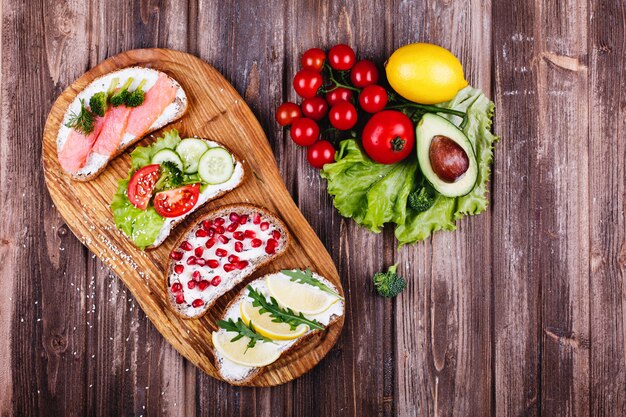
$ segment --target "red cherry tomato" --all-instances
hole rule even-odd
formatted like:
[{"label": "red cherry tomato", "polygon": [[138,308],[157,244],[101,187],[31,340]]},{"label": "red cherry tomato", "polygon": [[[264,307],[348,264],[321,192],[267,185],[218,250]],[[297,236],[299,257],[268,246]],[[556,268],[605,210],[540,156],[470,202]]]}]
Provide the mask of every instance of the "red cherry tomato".
[{"label": "red cherry tomato", "polygon": [[302,114],[300,108],[297,104],[290,102],[286,102],[281,104],[276,111],[275,117],[277,122],[282,126],[287,126],[291,124],[295,119],[302,117]]},{"label": "red cherry tomato", "polygon": [[359,88],[362,88],[374,84],[378,81],[379,75],[378,70],[376,66],[372,61],[366,60],[361,60],[355,64],[351,71],[350,76],[353,85]]},{"label": "red cherry tomato", "polygon": [[310,146],[307,150],[307,159],[311,166],[320,170],[325,164],[334,162],[335,150],[332,144],[325,140],[321,140]]},{"label": "red cherry tomato", "polygon": [[331,107],[342,101],[351,101],[352,97],[352,91],[343,87],[337,87],[331,91],[326,94],[326,100]]},{"label": "red cherry tomato", "polygon": [[201,184],[197,183],[192,185],[188,185],[173,189],[157,193],[154,198],[154,205],[157,213],[164,217],[169,218],[178,217],[190,211],[197,203],[199,195],[200,185]]},{"label": "red cherry tomato", "polygon": [[127,194],[129,201],[136,207],[142,210],[146,209],[156,184],[160,176],[160,164],[151,164],[141,168],[135,172],[128,183]]},{"label": "red cherry tomato", "polygon": [[311,48],[304,53],[301,58],[301,65],[303,69],[309,69],[317,72],[321,72],[323,67],[324,62],[326,58],[326,55],[324,51],[318,48]]},{"label": "red cherry tomato", "polygon": [[413,150],[415,142],[415,129],[411,120],[404,114],[398,111],[392,110],[386,110],[373,115],[363,129],[362,140],[363,146],[367,154],[375,161],[384,164],[390,164],[398,162],[410,155]]},{"label": "red cherry tomato", "polygon": [[321,96],[317,96],[312,98],[306,99],[301,103],[302,111],[305,116],[314,120],[319,121],[327,114],[328,110],[328,104]]},{"label": "red cherry tomato", "polygon": [[352,128],[356,124],[357,120],[357,113],[356,109],[353,104],[348,102],[342,101],[337,104],[330,109],[329,116],[329,120],[332,126],[339,130],[348,130]]},{"label": "red cherry tomato", "polygon": [[301,146],[309,146],[313,144],[318,138],[320,132],[319,127],[315,121],[309,118],[300,118],[295,120],[292,124],[291,128],[290,135],[293,141],[297,144]]},{"label": "red cherry tomato", "polygon": [[294,89],[298,95],[304,98],[311,98],[317,95],[317,90],[321,87],[323,82],[321,74],[312,70],[308,69],[304,69],[297,72],[294,78],[293,83]]},{"label": "red cherry tomato", "polygon": [[369,113],[376,113],[382,110],[386,106],[388,99],[388,95],[386,90],[382,86],[378,85],[369,85],[362,90],[359,96],[359,104],[361,108],[365,111]]},{"label": "red cherry tomato", "polygon": [[331,48],[328,54],[329,63],[332,68],[336,70],[348,70],[353,67],[356,58],[354,50],[349,46],[344,44],[340,44]]}]

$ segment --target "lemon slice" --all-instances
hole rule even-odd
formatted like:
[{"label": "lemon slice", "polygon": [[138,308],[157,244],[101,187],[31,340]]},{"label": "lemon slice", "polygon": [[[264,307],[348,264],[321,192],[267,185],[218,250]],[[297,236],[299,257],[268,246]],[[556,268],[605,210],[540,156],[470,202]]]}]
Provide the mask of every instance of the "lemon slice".
[{"label": "lemon slice", "polygon": [[265,342],[257,342],[253,348],[248,348],[247,345],[250,339],[247,336],[233,342],[230,341],[239,334],[233,332],[213,332],[212,337],[212,341],[215,348],[218,351],[226,358],[240,365],[252,367],[260,367],[268,365],[277,360],[280,356],[280,352],[279,348],[276,344]]},{"label": "lemon slice", "polygon": [[313,315],[318,314],[326,310],[333,304],[339,300],[337,297],[322,291],[310,285],[291,281],[289,277],[283,274],[276,274],[267,277],[266,282],[270,294],[283,306],[308,315]]},{"label": "lemon slice", "polygon": [[273,318],[269,313],[259,314],[260,307],[254,307],[250,301],[242,301],[240,304],[240,311],[242,319],[247,326],[251,320],[253,322],[255,331],[268,338],[275,340],[290,340],[300,337],[308,331],[308,326],[304,324],[300,324],[295,330],[291,330],[290,324],[273,322]]}]

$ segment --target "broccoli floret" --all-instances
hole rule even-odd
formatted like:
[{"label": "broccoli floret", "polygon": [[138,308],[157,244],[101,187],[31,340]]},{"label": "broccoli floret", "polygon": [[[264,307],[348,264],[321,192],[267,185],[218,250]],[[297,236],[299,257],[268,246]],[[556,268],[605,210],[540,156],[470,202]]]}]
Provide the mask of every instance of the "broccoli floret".
[{"label": "broccoli floret", "polygon": [[110,103],[115,107],[124,104],[129,94],[128,89],[134,80],[131,76],[126,82],[122,87],[122,88],[113,94],[110,99]]},{"label": "broccoli floret", "polygon": [[408,203],[411,208],[417,212],[420,213],[425,211],[432,207],[435,199],[433,194],[425,187],[423,187],[417,190],[416,190],[409,194],[408,199]]},{"label": "broccoli floret", "polygon": [[176,164],[170,161],[166,161],[161,164],[161,174],[159,179],[155,185],[155,189],[158,191],[166,190],[176,188],[182,185],[184,180],[183,175],[181,171]]},{"label": "broccoli floret", "polygon": [[144,102],[145,94],[143,87],[147,79],[143,79],[140,83],[136,89],[132,92],[127,95],[125,102],[126,106],[131,107],[136,107],[140,105]]},{"label": "broccoli floret", "polygon": [[113,78],[107,91],[95,93],[90,99],[89,103],[91,111],[98,116],[103,117],[105,113],[108,108],[108,104],[109,98],[119,82],[119,78]]},{"label": "broccoli floret", "polygon": [[380,296],[391,298],[396,296],[403,291],[406,286],[406,281],[396,273],[397,269],[397,263],[396,265],[390,266],[386,273],[380,272],[375,274],[373,279],[376,290]]}]

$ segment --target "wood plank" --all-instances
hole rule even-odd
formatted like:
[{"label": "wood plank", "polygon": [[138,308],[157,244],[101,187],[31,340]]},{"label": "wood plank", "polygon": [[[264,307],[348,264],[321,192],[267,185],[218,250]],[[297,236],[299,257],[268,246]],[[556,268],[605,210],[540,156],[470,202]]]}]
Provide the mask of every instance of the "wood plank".
[{"label": "wood plank", "polygon": [[[492,411],[491,396],[491,299],[490,295],[491,276],[490,211],[475,217],[466,218],[458,222],[459,229],[454,232],[438,232],[428,241],[403,248],[398,259],[402,273],[409,279],[408,288],[398,299],[395,306],[397,347],[396,382],[397,414],[411,416],[431,415],[444,416],[452,415],[467,416],[491,415]],[[491,44],[490,2],[455,2],[443,5],[439,3],[400,3],[392,13],[401,18],[395,21],[392,50],[404,44],[419,41],[437,43],[451,50],[463,62],[466,77],[471,84],[482,89],[489,95],[491,84],[491,56],[484,46]],[[501,155],[497,149],[496,160]]]}]

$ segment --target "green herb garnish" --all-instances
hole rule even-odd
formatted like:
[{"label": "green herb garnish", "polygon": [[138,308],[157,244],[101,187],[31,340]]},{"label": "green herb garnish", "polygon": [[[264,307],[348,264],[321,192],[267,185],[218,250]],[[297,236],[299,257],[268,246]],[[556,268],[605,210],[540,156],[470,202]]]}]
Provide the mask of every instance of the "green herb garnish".
[{"label": "green herb garnish", "polygon": [[260,334],[255,331],[251,321],[247,326],[240,317],[235,323],[232,318],[227,320],[221,320],[217,321],[217,325],[221,328],[227,331],[238,333],[235,337],[230,340],[230,342],[234,342],[244,337],[248,337],[250,339],[247,345],[247,348],[254,348],[257,342],[272,342],[270,339]]},{"label": "green herb garnish", "polygon": [[80,100],[81,106],[80,113],[71,112],[68,122],[64,125],[68,127],[68,128],[72,128],[88,136],[94,129],[95,118],[94,114],[87,109],[84,103],[83,99]]},{"label": "green herb garnish", "polygon": [[313,277],[311,270],[307,268],[306,271],[298,270],[300,269],[292,270],[282,270],[281,272],[286,275],[290,277],[290,281],[295,282],[302,284],[308,284],[316,287],[325,292],[333,295],[343,300],[343,298],[335,291],[323,283],[319,280]]},{"label": "green herb garnish", "polygon": [[271,296],[269,303],[264,295],[256,291],[250,284],[247,288],[249,292],[248,295],[253,301],[252,306],[262,308],[258,311],[262,314],[269,313],[273,318],[272,322],[279,323],[284,323],[289,325],[291,330],[295,330],[299,325],[303,324],[307,325],[310,329],[322,329],[325,327],[315,320],[307,319],[301,312],[299,314],[288,308],[281,308],[276,300]]}]

